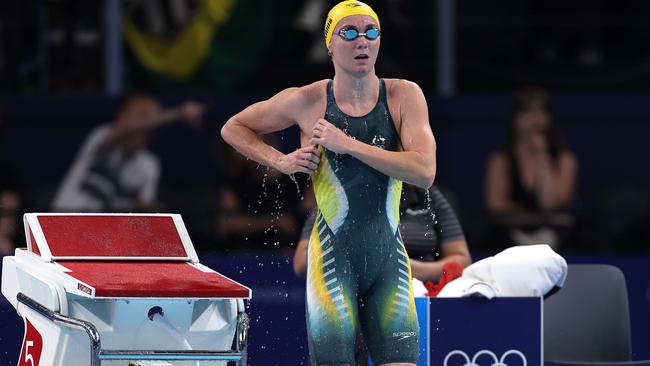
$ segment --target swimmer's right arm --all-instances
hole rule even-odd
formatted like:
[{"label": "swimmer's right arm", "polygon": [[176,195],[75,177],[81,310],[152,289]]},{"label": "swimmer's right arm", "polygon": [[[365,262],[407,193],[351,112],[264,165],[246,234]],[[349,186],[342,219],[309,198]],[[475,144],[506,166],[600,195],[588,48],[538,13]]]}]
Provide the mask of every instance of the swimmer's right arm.
[{"label": "swimmer's right arm", "polygon": [[301,148],[289,154],[284,154],[261,140],[260,135],[267,134],[285,129],[296,124],[299,116],[307,111],[309,105],[300,88],[289,88],[277,94],[268,100],[253,104],[229,119],[221,129],[221,135],[225,141],[246,157],[266,166],[276,169],[286,174],[301,172],[311,175],[318,166],[320,153],[314,145]]}]

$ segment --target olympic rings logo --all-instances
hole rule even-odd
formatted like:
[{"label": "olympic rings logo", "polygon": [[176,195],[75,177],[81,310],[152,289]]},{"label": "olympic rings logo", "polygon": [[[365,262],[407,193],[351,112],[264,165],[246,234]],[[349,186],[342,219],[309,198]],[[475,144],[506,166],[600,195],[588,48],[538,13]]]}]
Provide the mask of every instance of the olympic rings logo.
[{"label": "olympic rings logo", "polygon": [[466,352],[459,350],[455,350],[448,353],[445,357],[443,362],[443,366],[448,366],[448,362],[451,357],[455,355],[458,355],[464,358],[466,362],[461,366],[478,366],[477,361],[478,358],[483,355],[488,355],[492,357],[493,363],[489,366],[508,366],[505,362],[505,360],[508,356],[513,355],[519,356],[523,362],[522,366],[527,366],[527,360],[524,354],[518,350],[512,349],[503,353],[503,354],[499,360],[494,352],[487,350],[481,350],[476,353],[471,360]]}]

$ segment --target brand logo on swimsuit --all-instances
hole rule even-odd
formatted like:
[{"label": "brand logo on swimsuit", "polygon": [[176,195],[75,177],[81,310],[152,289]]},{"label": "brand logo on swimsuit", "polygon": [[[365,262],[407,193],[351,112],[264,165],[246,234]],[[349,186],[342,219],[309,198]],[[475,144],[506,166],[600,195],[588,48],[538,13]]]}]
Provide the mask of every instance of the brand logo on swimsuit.
[{"label": "brand logo on swimsuit", "polygon": [[395,337],[399,337],[397,340],[397,341],[402,340],[407,338],[416,336],[418,334],[415,332],[393,332],[392,336]]},{"label": "brand logo on swimsuit", "polygon": [[[478,366],[477,361],[480,356],[487,355],[491,357],[491,360],[485,365],[494,366],[510,366],[505,363],[506,358],[511,355],[519,356],[522,362],[521,366],[527,366],[527,360],[524,354],[520,350],[510,349],[512,350],[505,351],[500,358],[497,358],[496,354],[489,350],[480,350],[470,359],[468,354],[461,350],[453,350],[446,355],[443,362],[443,366],[474,366]],[[449,360],[456,355],[460,356],[465,361],[463,364],[459,365],[457,363],[449,364]]]}]

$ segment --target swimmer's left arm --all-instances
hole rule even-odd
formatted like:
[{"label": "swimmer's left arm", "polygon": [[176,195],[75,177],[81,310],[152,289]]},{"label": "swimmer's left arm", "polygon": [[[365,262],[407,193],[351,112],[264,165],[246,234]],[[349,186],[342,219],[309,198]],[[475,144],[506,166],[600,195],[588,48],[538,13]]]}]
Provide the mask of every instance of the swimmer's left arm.
[{"label": "swimmer's left arm", "polygon": [[314,128],[310,144],[321,144],[333,152],[349,154],[385,174],[408,183],[424,188],[429,188],[433,183],[436,171],[436,160],[435,156],[436,146],[435,140],[428,121],[428,112],[425,98],[421,90],[415,83],[399,80],[395,86],[395,93],[400,99],[400,132],[403,151],[388,151],[351,138],[324,119],[319,119]]}]

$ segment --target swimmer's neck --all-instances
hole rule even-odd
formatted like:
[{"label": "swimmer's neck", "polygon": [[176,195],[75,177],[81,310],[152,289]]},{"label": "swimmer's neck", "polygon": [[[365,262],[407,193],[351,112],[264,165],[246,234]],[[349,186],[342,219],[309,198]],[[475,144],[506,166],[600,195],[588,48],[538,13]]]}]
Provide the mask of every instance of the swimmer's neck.
[{"label": "swimmer's neck", "polygon": [[345,73],[336,73],[333,80],[334,95],[337,103],[342,103],[354,105],[369,103],[375,103],[378,97],[379,89],[379,78],[375,75],[374,71],[363,75],[352,75]]}]

